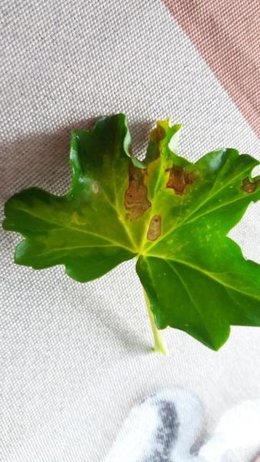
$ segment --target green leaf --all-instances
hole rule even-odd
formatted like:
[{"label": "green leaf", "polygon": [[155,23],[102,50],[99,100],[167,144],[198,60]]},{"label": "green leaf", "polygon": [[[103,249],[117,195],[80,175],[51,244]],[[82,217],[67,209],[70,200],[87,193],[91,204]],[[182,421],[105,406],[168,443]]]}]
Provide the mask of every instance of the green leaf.
[{"label": "green leaf", "polygon": [[218,349],[228,338],[231,325],[260,326],[260,265],[244,258],[238,245],[226,235],[240,220],[249,204],[260,199],[260,177],[251,178],[252,169],[260,163],[250,156],[231,149],[221,149],[207,154],[194,164],[174,153],[180,126],[170,126],[168,120],[160,121],[151,133],[146,158],[142,163],[130,155],[130,136],[125,115],[120,114],[100,119],[92,130],[78,130],[72,133],[70,156],[72,175],[71,189],[64,197],[58,197],[36,188],[29,189],[15,195],[6,203],[4,229],[20,232],[26,238],[16,247],[15,262],[38,269],[60,264],[65,265],[67,274],[78,281],[85,282],[101,276],[123,261],[137,257],[137,272],[149,301],[156,324],[161,329],[170,326],[183,330],[213,349]]}]

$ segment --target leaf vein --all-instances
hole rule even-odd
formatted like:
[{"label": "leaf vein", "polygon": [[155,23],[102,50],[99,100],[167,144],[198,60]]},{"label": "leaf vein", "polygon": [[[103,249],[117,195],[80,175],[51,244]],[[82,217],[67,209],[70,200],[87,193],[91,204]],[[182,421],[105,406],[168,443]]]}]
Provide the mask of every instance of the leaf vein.
[{"label": "leaf vein", "polygon": [[236,287],[234,287],[221,280],[220,280],[211,273],[197,266],[192,264],[189,262],[182,260],[173,258],[169,258],[169,256],[166,260],[165,257],[166,256],[149,254],[147,257],[150,257],[162,259],[167,262],[167,260],[169,260],[180,264],[186,266],[203,274],[209,278],[215,281],[222,286],[229,289],[255,299],[260,302],[260,294],[259,297],[258,297],[253,294],[243,291]]}]

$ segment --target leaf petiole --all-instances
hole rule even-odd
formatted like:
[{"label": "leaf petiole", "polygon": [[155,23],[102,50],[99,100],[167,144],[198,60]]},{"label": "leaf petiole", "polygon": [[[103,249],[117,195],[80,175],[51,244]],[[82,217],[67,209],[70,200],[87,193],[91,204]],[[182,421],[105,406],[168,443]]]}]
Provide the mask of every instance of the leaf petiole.
[{"label": "leaf petiole", "polygon": [[152,331],[154,340],[154,344],[153,351],[156,353],[160,353],[166,356],[169,354],[168,349],[155,323],[154,316],[151,310],[149,300],[145,291],[144,292],[144,296],[146,304],[148,314]]}]

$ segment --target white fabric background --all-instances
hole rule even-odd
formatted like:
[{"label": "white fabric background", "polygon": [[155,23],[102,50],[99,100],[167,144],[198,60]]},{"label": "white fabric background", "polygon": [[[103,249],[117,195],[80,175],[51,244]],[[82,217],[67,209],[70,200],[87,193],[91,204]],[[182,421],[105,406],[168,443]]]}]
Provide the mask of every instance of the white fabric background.
[{"label": "white fabric background", "polygon": [[[243,399],[260,397],[260,331],[252,328],[233,328],[230,340],[218,353],[209,350],[181,332],[170,330],[165,334],[171,354],[168,359],[148,353],[151,339],[141,288],[132,262],[122,265],[100,280],[84,285],[65,277],[62,267],[37,272],[13,264],[13,250],[18,236],[2,232],[0,268],[1,342],[1,387],[0,460],[8,462],[100,462],[105,455],[131,406],[148,393],[161,387],[179,385],[186,386],[197,392],[205,404],[208,429],[212,429],[223,410]],[[128,114],[136,152],[141,154],[146,144],[148,131],[156,119],[170,115],[185,126],[182,136],[181,150],[191,161],[214,147],[234,146],[259,158],[260,143],[198,53],[159,0],[126,0],[117,2],[112,0],[67,0],[63,3],[57,0],[1,0],[1,120],[0,195],[3,203],[13,192],[35,184],[57,194],[65,191],[70,177],[68,166],[69,129],[76,126],[86,126],[91,118],[121,111]],[[253,206],[233,234],[248,257],[260,262],[259,221],[259,207]]]}]

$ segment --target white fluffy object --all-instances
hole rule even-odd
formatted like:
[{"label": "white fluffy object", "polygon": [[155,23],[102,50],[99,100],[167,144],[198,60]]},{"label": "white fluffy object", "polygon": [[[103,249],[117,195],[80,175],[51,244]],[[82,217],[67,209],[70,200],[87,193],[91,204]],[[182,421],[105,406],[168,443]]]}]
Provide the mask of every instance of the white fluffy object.
[{"label": "white fluffy object", "polygon": [[225,413],[220,420],[213,435],[201,448],[197,456],[191,454],[191,449],[198,439],[203,428],[203,408],[199,400],[193,393],[180,389],[163,390],[149,397],[138,406],[133,408],[125,422],[112,448],[104,462],[252,462],[260,450],[260,400],[243,402]]},{"label": "white fluffy object", "polygon": [[167,462],[169,461],[180,462],[191,460],[190,449],[196,440],[201,430],[203,419],[203,412],[201,403],[196,396],[189,392],[181,389],[174,389],[172,390],[163,390],[151,396],[138,406],[133,408],[123,426],[108,456],[104,462]]},{"label": "white fluffy object", "polygon": [[260,400],[246,401],[232,408],[225,413],[220,420],[213,436],[201,449],[200,454],[203,459],[208,462],[251,462],[260,449]]}]

